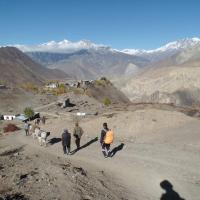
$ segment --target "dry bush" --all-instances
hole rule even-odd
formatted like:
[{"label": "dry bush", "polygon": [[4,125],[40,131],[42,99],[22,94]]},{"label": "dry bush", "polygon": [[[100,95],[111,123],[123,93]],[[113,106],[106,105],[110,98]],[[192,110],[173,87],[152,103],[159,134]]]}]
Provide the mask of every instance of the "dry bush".
[{"label": "dry bush", "polygon": [[56,89],[57,91],[57,95],[63,94],[68,92],[67,91],[67,90],[64,84],[60,84],[58,88]]},{"label": "dry bush", "polygon": [[64,84],[60,84],[57,88],[49,88],[45,90],[41,91],[44,93],[52,93],[52,94],[57,96],[60,95],[67,93],[68,91],[65,85]]},{"label": "dry bush", "polygon": [[87,96],[92,97],[92,95],[91,91],[87,90],[86,89],[85,93]]},{"label": "dry bush", "polygon": [[36,85],[32,83],[26,83],[21,86],[21,87],[27,91],[38,92],[39,90],[39,86]]},{"label": "dry bush", "polygon": [[105,87],[109,85],[113,85],[112,84],[106,77],[103,77],[98,80],[95,80],[95,83],[96,85]]},{"label": "dry bush", "polygon": [[13,132],[21,129],[14,124],[9,123],[8,125],[7,123],[7,126],[3,128],[4,133],[9,132]]},{"label": "dry bush", "polygon": [[84,90],[80,88],[75,88],[71,90],[74,94],[84,94]]}]

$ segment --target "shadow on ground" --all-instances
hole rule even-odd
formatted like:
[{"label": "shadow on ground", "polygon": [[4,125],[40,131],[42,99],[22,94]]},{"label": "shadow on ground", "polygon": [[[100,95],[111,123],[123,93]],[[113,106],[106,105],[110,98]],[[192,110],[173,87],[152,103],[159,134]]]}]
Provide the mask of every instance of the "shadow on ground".
[{"label": "shadow on ground", "polygon": [[167,180],[165,180],[160,183],[161,188],[165,190],[165,191],[164,195],[163,193],[160,199],[161,200],[184,200],[184,199],[180,197],[180,196],[177,192],[173,190],[173,185]]},{"label": "shadow on ground", "polygon": [[115,155],[117,152],[122,150],[125,144],[123,143],[121,143],[121,144],[114,148],[112,150],[110,153],[110,157],[116,156]]},{"label": "shadow on ground", "polygon": [[51,138],[48,143],[51,145],[61,142],[61,138],[57,138],[53,137],[55,138]]},{"label": "shadow on ground", "polygon": [[78,149],[73,150],[71,153],[71,155],[72,155],[81,150],[82,149],[83,149],[87,147],[93,143],[98,141],[98,137],[95,137],[95,138],[91,140],[85,144],[83,145]]}]

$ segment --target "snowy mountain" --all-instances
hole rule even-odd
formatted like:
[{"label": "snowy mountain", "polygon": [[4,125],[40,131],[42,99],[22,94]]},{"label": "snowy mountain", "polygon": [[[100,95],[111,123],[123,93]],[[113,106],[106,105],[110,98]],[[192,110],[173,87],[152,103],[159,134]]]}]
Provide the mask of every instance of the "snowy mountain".
[{"label": "snowy mountain", "polygon": [[152,54],[161,52],[172,51],[176,51],[183,50],[189,48],[196,47],[194,46],[200,45],[200,38],[196,38],[197,37],[193,38],[189,38],[176,41],[172,42],[171,42],[161,47],[152,50],[148,50],[130,49],[125,49],[120,52],[126,53],[132,55]]},{"label": "snowy mountain", "polygon": [[[121,89],[132,101],[139,102],[143,101],[146,102],[172,103],[178,105],[185,106],[200,105],[200,78],[199,80],[200,72],[200,38],[191,38],[193,39],[188,39],[172,42],[160,48],[146,52],[141,55],[147,58],[151,58],[151,61],[154,60],[143,72],[133,77],[124,80],[123,85],[118,83],[118,85]],[[138,55],[137,52],[133,55]]]},{"label": "snowy mountain", "polygon": [[58,42],[54,41],[51,41],[37,45],[22,45],[18,44],[14,45],[10,45],[10,46],[14,46],[24,52],[45,52],[64,53],[70,53],[85,49],[92,49],[96,50],[105,49],[110,49],[110,47],[104,45],[92,43],[91,41],[85,40],[81,40],[77,42],[72,42],[68,40],[64,39],[64,40]]},{"label": "snowy mountain", "polygon": [[140,56],[144,55],[160,53],[169,52],[175,52],[189,48],[192,48],[200,45],[200,38],[195,37],[193,38],[188,38],[171,42],[165,45],[155,49],[150,50],[138,49],[125,49],[121,50],[115,49],[112,48],[107,45],[100,44],[96,44],[88,40],[82,40],[75,42],[70,41],[65,39],[61,41],[55,42],[57,41],[51,41],[44,43],[36,45],[31,45],[19,44],[7,45],[16,47],[22,51],[25,52],[44,52],[65,53],[70,53],[75,52],[81,50],[97,50],[95,51],[102,50],[107,50],[115,52],[119,52],[131,55],[135,55]]},{"label": "snowy mountain", "polygon": [[[184,39],[172,42],[153,50],[148,50],[128,49],[120,50],[114,49],[106,45],[96,44],[90,41],[85,40],[81,40],[77,42],[73,42],[65,39],[66,40],[55,42],[57,41],[51,41],[46,43],[35,45],[10,45],[18,48],[24,52],[28,55],[35,61],[50,68],[57,68],[62,70],[74,77],[81,78],[81,79],[90,78],[92,79],[100,76],[104,76],[117,78],[121,77],[125,78],[129,77],[133,77],[142,70],[154,66],[166,66],[175,65],[188,61],[185,57],[186,54],[193,58],[193,55],[197,48],[200,47],[200,38],[191,38],[189,39]],[[187,49],[192,49],[189,54]],[[188,53],[181,53],[186,51]],[[180,56],[176,55],[180,54]],[[199,54],[196,56],[197,58]]]}]

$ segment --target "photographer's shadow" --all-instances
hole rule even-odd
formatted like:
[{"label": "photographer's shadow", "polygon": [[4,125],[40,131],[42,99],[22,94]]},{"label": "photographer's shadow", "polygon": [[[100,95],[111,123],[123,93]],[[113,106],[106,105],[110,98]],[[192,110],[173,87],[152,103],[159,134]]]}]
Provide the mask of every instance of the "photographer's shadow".
[{"label": "photographer's shadow", "polygon": [[167,180],[165,180],[161,182],[160,185],[163,190],[165,190],[165,191],[164,195],[163,193],[160,199],[161,200],[184,200],[184,199],[180,197],[180,196],[177,192],[173,190],[173,185]]}]

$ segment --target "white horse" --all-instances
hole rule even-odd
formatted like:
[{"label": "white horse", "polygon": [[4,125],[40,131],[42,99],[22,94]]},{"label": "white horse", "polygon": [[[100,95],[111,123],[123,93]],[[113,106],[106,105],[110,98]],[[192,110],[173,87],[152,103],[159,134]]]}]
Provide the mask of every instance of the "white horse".
[{"label": "white horse", "polygon": [[50,134],[50,132],[40,131],[42,132],[38,135],[38,139],[40,146],[45,146],[46,147],[47,146],[46,142],[47,138]]}]

